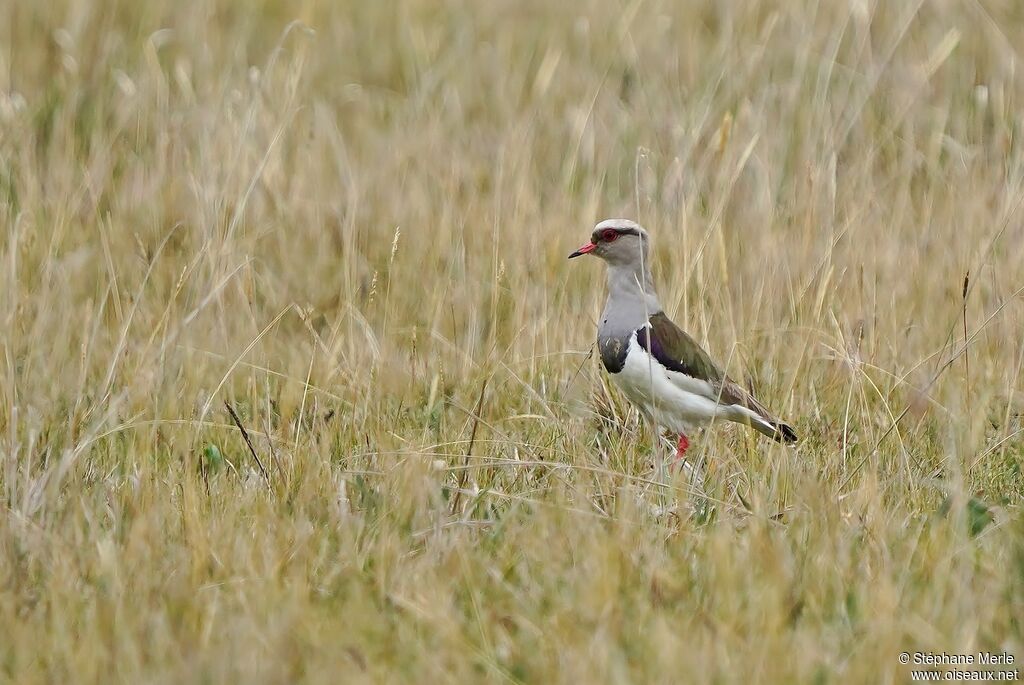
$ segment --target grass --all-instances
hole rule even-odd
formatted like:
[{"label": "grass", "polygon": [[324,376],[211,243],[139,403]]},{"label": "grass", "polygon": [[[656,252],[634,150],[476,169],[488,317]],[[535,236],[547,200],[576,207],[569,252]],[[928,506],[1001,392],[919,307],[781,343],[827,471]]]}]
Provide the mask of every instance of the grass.
[{"label": "grass", "polygon": [[[1021,144],[1023,14],[1014,2],[611,2],[370,2],[0,1],[0,274],[0,679],[12,682],[906,682],[899,651],[1007,651],[1024,659],[1023,283],[1024,153]],[[564,259],[605,216],[633,216],[653,233],[655,276],[668,312],[802,435],[789,449],[728,425],[693,436],[693,451],[710,463],[704,508],[683,477],[654,478],[652,436],[589,354],[603,297],[603,271],[595,261]]]}]

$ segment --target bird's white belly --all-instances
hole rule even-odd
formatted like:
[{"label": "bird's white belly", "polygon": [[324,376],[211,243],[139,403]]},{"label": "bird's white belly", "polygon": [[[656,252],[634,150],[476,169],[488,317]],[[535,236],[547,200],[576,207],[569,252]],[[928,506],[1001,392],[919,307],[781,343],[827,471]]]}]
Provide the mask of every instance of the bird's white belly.
[{"label": "bird's white belly", "polygon": [[724,413],[725,408],[709,396],[711,389],[707,382],[670,371],[655,360],[638,344],[635,335],[629,342],[628,351],[623,368],[619,373],[611,374],[614,383],[658,425],[679,433],[684,433],[695,427],[706,423]]}]

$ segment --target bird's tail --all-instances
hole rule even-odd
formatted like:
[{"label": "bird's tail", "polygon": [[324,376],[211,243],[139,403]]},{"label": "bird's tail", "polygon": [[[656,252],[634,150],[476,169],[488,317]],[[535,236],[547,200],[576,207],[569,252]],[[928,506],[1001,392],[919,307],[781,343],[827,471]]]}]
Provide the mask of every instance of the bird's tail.
[{"label": "bird's tail", "polygon": [[759,432],[781,443],[795,443],[798,439],[796,432],[787,424],[777,419],[759,402],[754,398],[752,394],[733,382],[727,379],[723,389],[723,397],[728,396],[728,400],[731,405],[727,410],[726,416],[732,420],[747,424]]},{"label": "bird's tail", "polygon": [[783,422],[766,420],[761,420],[751,421],[751,426],[759,432],[781,443],[794,443],[798,441],[798,437],[793,428]]}]

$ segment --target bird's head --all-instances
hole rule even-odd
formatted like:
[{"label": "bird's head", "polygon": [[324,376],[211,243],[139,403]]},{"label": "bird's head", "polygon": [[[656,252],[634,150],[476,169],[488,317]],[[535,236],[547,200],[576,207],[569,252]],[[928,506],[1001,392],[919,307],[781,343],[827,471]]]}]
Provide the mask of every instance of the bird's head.
[{"label": "bird's head", "polygon": [[601,258],[611,265],[622,266],[638,266],[647,260],[649,241],[647,232],[636,222],[626,219],[606,219],[596,225],[591,236],[591,240],[569,255],[570,259],[586,254],[592,254]]}]

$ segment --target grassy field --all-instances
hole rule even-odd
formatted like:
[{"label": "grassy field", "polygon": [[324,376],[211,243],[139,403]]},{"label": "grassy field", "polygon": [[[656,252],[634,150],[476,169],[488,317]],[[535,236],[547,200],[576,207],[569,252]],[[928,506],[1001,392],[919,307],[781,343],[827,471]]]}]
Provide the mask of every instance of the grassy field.
[{"label": "grassy field", "polygon": [[[7,682],[145,682],[898,683],[911,677],[898,653],[1006,651],[1024,660],[1024,147],[1024,7],[1010,0],[797,2],[517,1],[0,0],[0,410],[0,680]],[[790,449],[729,425],[692,435],[693,453],[710,463],[703,497],[680,475],[657,479],[655,437],[611,386],[591,349],[605,285],[598,261],[565,259],[605,216],[635,217],[653,234],[655,273],[667,311],[802,435]]]}]

